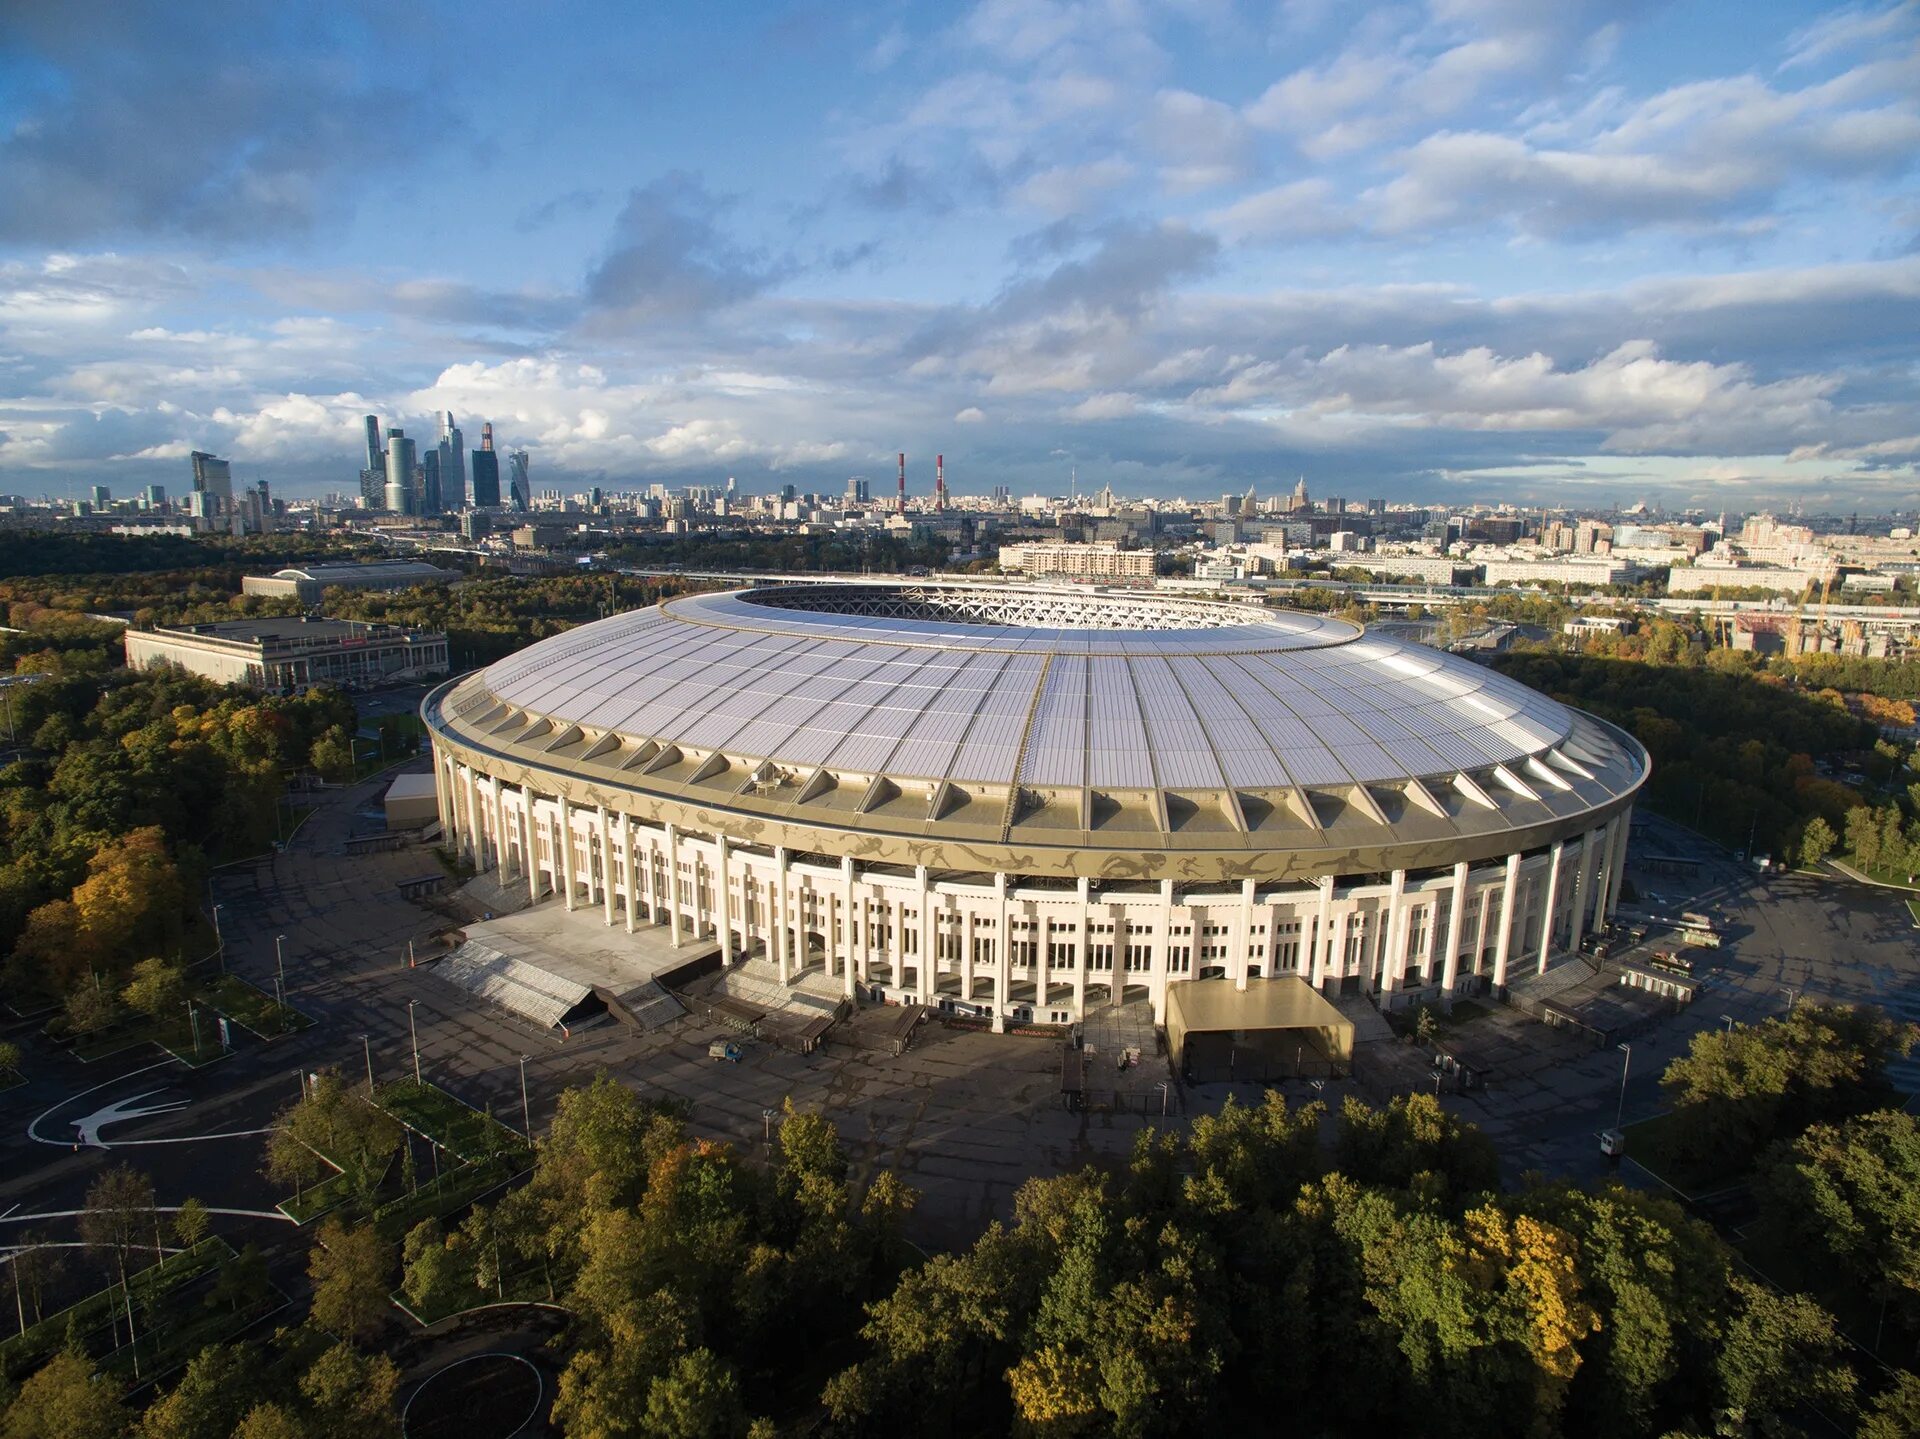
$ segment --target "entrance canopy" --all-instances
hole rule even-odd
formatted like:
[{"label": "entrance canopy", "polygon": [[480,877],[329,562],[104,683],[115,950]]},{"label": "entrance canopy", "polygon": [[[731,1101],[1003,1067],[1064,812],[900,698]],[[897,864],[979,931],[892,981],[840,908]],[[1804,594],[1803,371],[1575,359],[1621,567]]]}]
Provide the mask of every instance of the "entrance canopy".
[{"label": "entrance canopy", "polygon": [[1345,1073],[1351,1059],[1355,1026],[1299,976],[1252,979],[1242,991],[1225,979],[1183,982],[1168,987],[1166,1036],[1175,1067],[1200,1082],[1223,1078],[1266,1079],[1301,1074]]}]

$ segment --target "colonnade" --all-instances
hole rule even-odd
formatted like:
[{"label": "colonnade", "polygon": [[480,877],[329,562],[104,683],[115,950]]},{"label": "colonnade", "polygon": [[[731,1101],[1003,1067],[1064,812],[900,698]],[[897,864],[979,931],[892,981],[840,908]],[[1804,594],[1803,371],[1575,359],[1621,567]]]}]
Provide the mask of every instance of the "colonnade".
[{"label": "colonnade", "polygon": [[443,830],[476,869],[525,883],[532,902],[555,892],[569,909],[596,908],[607,925],[661,926],[674,946],[717,941],[728,964],[751,958],[773,965],[780,981],[832,986],[851,997],[858,989],[991,1018],[996,1029],[1018,1022],[1069,1023],[1095,1005],[1144,997],[1161,1022],[1169,984],[1218,977],[1244,988],[1251,978],[1296,974],[1324,993],[1373,992],[1383,1008],[1504,987],[1526,971],[1542,972],[1606,920],[1617,902],[1628,837],[1628,810],[1543,847],[1475,863],[1297,883],[1116,883],[941,871],[750,844],[503,782],[437,748],[436,776]]}]

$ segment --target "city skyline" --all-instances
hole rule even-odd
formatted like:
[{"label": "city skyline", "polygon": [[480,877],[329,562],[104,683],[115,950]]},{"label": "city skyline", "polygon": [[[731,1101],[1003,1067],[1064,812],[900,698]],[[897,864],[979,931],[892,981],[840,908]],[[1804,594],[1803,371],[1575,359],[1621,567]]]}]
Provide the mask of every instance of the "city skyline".
[{"label": "city skyline", "polygon": [[[434,448],[444,416],[493,428],[546,488],[717,483],[839,493],[854,474],[884,485],[904,448],[920,496],[940,451],[955,494],[1099,488],[1146,497],[1290,487],[1462,505],[1475,500],[1883,510],[1910,505],[1919,454],[1920,214],[1911,189],[1920,137],[1920,6],[1535,7],[1467,0],[1352,15],[1331,6],[986,3],[961,11],[909,6],[830,15],[796,7],[632,18],[613,8],[559,22],[501,7],[287,16],[210,5],[180,17],[107,4],[21,14],[0,25],[0,292],[0,489],[29,495],[178,484],[195,450],[286,496],[352,490],[367,459],[367,413]],[[432,52],[452,30],[517,59],[509,83],[394,90],[385,55]]]}]

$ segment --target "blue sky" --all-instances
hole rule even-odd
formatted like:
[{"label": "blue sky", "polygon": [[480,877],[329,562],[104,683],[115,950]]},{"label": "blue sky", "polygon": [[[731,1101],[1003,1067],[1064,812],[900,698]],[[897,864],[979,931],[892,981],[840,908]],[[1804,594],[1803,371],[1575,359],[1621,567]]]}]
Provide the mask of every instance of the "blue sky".
[{"label": "blue sky", "polygon": [[189,449],[211,449],[290,494],[352,488],[363,412],[422,428],[439,408],[532,453],[536,487],[712,482],[838,490],[852,473],[884,478],[903,449],[921,491],[941,450],[955,490],[1062,491],[1068,474],[1127,493],[1208,495],[1257,487],[1388,497],[1912,508],[1920,436],[1920,6],[1463,0],[1361,8],[1325,0],[986,0],[978,5],[846,4],[272,6],[221,0],[178,6],[13,0],[0,25],[0,490],[31,494],[183,483]]}]

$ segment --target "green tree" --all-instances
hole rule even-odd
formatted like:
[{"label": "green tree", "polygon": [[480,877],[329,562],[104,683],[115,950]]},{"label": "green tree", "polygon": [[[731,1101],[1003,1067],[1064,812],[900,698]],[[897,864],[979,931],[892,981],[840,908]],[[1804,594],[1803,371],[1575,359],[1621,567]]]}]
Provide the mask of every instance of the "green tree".
[{"label": "green tree", "polygon": [[1375,1109],[1351,1095],[1343,1102],[1334,1149],[1334,1165],[1351,1179],[1432,1197],[1461,1196],[1499,1189],[1498,1159],[1491,1144],[1480,1131],[1448,1112],[1433,1095],[1421,1093],[1393,1098],[1385,1110]]},{"label": "green tree", "polygon": [[402,1251],[403,1291],[417,1310],[432,1311],[449,1302],[465,1285],[458,1258],[449,1251],[445,1234],[438,1220],[429,1218],[414,1226],[404,1238]]},{"label": "green tree", "polygon": [[1721,1406],[1735,1424],[1753,1425],[1763,1434],[1787,1434],[1803,1432],[1784,1423],[1788,1417],[1811,1406],[1833,1418],[1850,1412],[1857,1380],[1845,1361],[1846,1344],[1831,1316],[1813,1300],[1797,1295],[1781,1295],[1759,1283],[1735,1275],[1729,1283],[1733,1307],[1716,1354]]},{"label": "green tree", "polygon": [[1674,1108],[1672,1132],[1677,1150],[1698,1168],[1714,1173],[1731,1172],[1750,1163],[1776,1138],[1790,1138],[1812,1123],[1837,1121],[1883,1105],[1892,1093],[1886,1072],[1890,1059],[1907,1054],[1920,1036],[1920,1028],[1896,1022],[1872,1007],[1823,1006],[1802,1003],[1787,1016],[1738,1029],[1697,1032],[1686,1054],[1669,1063],[1661,1082]]},{"label": "green tree", "polygon": [[261,1397],[259,1366],[249,1345],[215,1345],[204,1347],[188,1363],[176,1386],[148,1407],[139,1426],[140,1439],[202,1439],[230,1434]]},{"label": "green tree", "polygon": [[207,1234],[210,1228],[210,1217],[205,1205],[195,1197],[189,1196],[182,1200],[173,1220],[173,1231],[183,1246],[190,1249],[197,1245]]},{"label": "green tree", "polygon": [[299,1381],[300,1392],[312,1408],[307,1430],[318,1439],[369,1439],[398,1432],[393,1400],[399,1375],[391,1359],[384,1355],[361,1356],[348,1344],[338,1343],[322,1353]]},{"label": "green tree", "polygon": [[1875,1397],[1862,1419],[1856,1439],[1909,1439],[1920,1431],[1920,1376],[1905,1370],[1893,1370],[1885,1389]]},{"label": "green tree", "polygon": [[121,993],[122,1000],[128,1007],[155,1019],[172,1016],[185,1000],[185,986],[182,971],[160,959],[148,958],[138,962]]},{"label": "green tree", "polygon": [[1857,864],[1869,870],[1877,868],[1881,857],[1881,828],[1878,818],[1872,810],[1863,805],[1848,812],[1845,825],[1845,842],[1847,850]]},{"label": "green tree", "polygon": [[292,1411],[278,1403],[266,1402],[252,1408],[232,1434],[232,1439],[310,1439],[309,1432],[298,1416]]},{"label": "green tree", "polygon": [[1809,821],[1802,835],[1800,847],[1800,860],[1803,865],[1810,868],[1818,865],[1833,849],[1837,841],[1837,837],[1824,818],[1817,816]]},{"label": "green tree", "polygon": [[[116,1277],[124,1294],[135,1249],[158,1245],[157,1224],[152,1183],[147,1176],[122,1163],[103,1171],[89,1187],[78,1223],[82,1238],[106,1257],[110,1274]],[[116,1327],[125,1314],[131,1343],[132,1307],[123,1302],[112,1316]]]},{"label": "green tree", "polygon": [[94,1373],[90,1361],[70,1349],[57,1354],[24,1382],[0,1421],[0,1439],[111,1439],[125,1432],[129,1418],[118,1397],[118,1387],[112,1380]]},{"label": "green tree", "polygon": [[87,982],[74,989],[67,999],[65,1011],[67,1026],[72,1033],[83,1036],[99,1032],[113,1023],[116,1011],[113,999],[95,984]]},{"label": "green tree", "polygon": [[22,1052],[18,1044],[8,1041],[0,1041],[0,1077],[15,1077],[21,1073]]},{"label": "green tree", "polygon": [[354,772],[354,760],[350,734],[344,726],[337,725],[330,728],[313,743],[309,753],[309,763],[327,782],[342,783],[351,779]]},{"label": "green tree", "polygon": [[731,1367],[705,1347],[675,1357],[665,1373],[654,1379],[648,1390],[642,1432],[654,1439],[733,1439],[744,1434],[747,1426],[738,1381]]},{"label": "green tree", "polygon": [[1814,1124],[1790,1144],[1771,1151],[1760,1170],[1756,1187],[1763,1222],[1806,1278],[1844,1285],[1896,1304],[1906,1322],[1920,1324],[1920,1127],[1909,1113],[1884,1109],[1837,1124]]},{"label": "green tree", "polygon": [[327,1221],[310,1256],[308,1272],[314,1286],[311,1320],[321,1328],[344,1340],[357,1341],[371,1337],[385,1321],[391,1279],[392,1255],[370,1223],[350,1230],[337,1220]]},{"label": "green tree", "polygon": [[[371,1198],[402,1142],[404,1133],[396,1121],[372,1104],[363,1091],[346,1083],[336,1068],[318,1071],[306,1086],[302,1099],[284,1112],[282,1126],[274,1141],[284,1134],[291,1143],[305,1146],[337,1164],[361,1199]],[[282,1180],[303,1170],[298,1155],[289,1147],[280,1161],[284,1173],[273,1176]],[[269,1166],[274,1165],[278,1143],[270,1143]]]},{"label": "green tree", "polygon": [[226,1306],[229,1312],[236,1313],[253,1307],[264,1301],[271,1292],[271,1283],[265,1258],[257,1246],[250,1242],[241,1249],[238,1254],[219,1269],[207,1302],[211,1307]]}]

